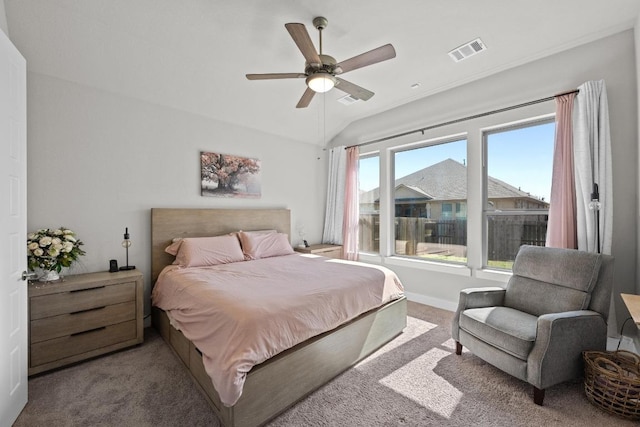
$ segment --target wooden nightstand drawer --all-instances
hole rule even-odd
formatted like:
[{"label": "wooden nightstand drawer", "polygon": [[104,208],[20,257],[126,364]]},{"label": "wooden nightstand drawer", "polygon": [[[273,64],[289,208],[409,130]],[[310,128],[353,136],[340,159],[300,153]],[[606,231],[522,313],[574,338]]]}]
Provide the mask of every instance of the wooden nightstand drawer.
[{"label": "wooden nightstand drawer", "polygon": [[90,330],[135,319],[136,313],[134,300],[133,301],[107,306],[103,306],[87,310],[70,314],[65,314],[53,317],[35,320],[31,322],[31,327],[30,342],[34,343]]},{"label": "wooden nightstand drawer", "polygon": [[132,320],[114,325],[104,327],[50,340],[37,343],[31,345],[31,349],[30,360],[33,367],[84,353],[121,342],[134,339],[136,338],[136,321]]},{"label": "wooden nightstand drawer", "polygon": [[54,316],[87,310],[99,307],[135,300],[136,282],[129,282],[120,284],[108,286],[99,286],[65,292],[49,295],[32,297],[30,300],[30,318],[33,320]]}]

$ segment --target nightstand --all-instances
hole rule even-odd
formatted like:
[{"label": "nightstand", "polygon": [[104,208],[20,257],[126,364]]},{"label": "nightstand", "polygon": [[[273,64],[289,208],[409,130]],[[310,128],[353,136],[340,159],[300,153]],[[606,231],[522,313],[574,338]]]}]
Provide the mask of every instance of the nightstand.
[{"label": "nightstand", "polygon": [[114,272],[101,272],[66,276],[62,281],[53,283],[31,282],[28,289],[29,303],[29,365],[28,374],[32,375],[143,342],[143,275],[137,270]]},{"label": "nightstand", "polygon": [[306,248],[304,247],[295,247],[294,250],[301,253],[313,254],[338,259],[342,258],[342,245],[320,244],[314,244]]}]

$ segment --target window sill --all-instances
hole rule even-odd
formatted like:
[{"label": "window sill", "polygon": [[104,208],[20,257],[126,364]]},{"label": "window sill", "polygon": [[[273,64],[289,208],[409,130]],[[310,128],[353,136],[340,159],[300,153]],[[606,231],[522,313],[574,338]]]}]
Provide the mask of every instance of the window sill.
[{"label": "window sill", "polygon": [[384,258],[383,262],[386,264],[399,266],[403,267],[414,268],[445,273],[458,275],[467,277],[471,277],[471,270],[467,265],[443,263],[439,262],[413,259],[394,256]]},{"label": "window sill", "polygon": [[358,255],[359,261],[375,263],[380,264],[382,264],[383,260],[382,258],[379,254],[365,253],[359,253]]},{"label": "window sill", "polygon": [[476,271],[476,278],[483,279],[506,283],[507,283],[513,274],[509,271],[493,269],[480,269]]},{"label": "window sill", "polygon": [[[460,264],[453,264],[423,260],[395,256],[383,257],[379,254],[365,253],[359,253],[359,261],[367,263],[372,263],[381,265],[386,264],[410,268],[414,268],[451,274],[467,277],[472,277],[472,270],[469,266]],[[489,280],[506,284],[512,276],[511,271],[486,268],[475,270],[475,277],[481,279]]]}]

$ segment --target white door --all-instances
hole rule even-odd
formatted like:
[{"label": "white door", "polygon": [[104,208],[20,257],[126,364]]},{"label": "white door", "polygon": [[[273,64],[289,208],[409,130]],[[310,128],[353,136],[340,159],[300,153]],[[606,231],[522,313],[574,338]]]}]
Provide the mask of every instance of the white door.
[{"label": "white door", "polygon": [[27,326],[27,282],[23,281],[22,274],[26,269],[27,260],[26,255],[26,62],[1,29],[0,32],[0,426],[11,426],[27,402],[28,337]]}]

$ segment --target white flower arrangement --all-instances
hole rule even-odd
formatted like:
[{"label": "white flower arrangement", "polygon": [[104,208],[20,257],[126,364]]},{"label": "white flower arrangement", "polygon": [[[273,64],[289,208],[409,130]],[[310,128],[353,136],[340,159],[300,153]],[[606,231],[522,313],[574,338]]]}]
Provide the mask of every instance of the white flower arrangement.
[{"label": "white flower arrangement", "polygon": [[32,272],[37,268],[51,271],[55,270],[59,273],[63,267],[70,267],[72,263],[85,253],[80,247],[84,243],[77,239],[74,232],[64,227],[57,229],[41,229],[36,232],[27,234],[27,244],[28,266]]}]

